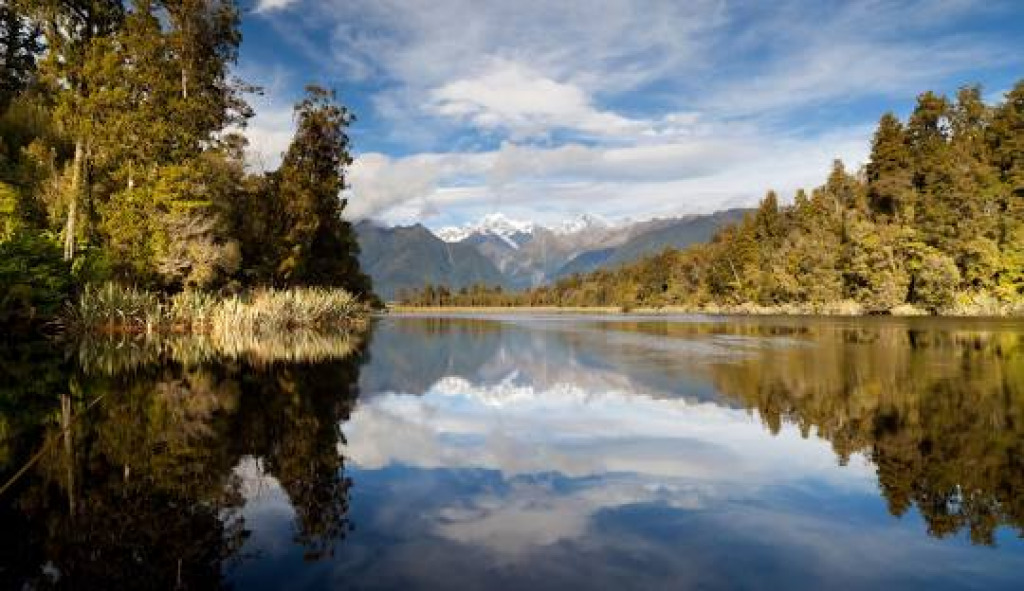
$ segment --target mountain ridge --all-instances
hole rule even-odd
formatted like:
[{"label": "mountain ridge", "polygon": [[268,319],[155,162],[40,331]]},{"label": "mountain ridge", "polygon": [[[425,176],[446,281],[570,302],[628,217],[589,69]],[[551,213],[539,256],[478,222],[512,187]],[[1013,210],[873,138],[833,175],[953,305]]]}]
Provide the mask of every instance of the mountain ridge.
[{"label": "mountain ridge", "polygon": [[422,288],[425,284],[442,285],[453,290],[480,283],[518,290],[546,284],[575,273],[584,273],[603,267],[616,267],[668,248],[684,248],[692,244],[709,240],[717,230],[728,223],[739,221],[748,210],[732,209],[714,213],[614,223],[590,214],[583,214],[550,228],[533,222],[512,219],[500,213],[489,214],[477,222],[432,231],[422,224],[386,227],[371,221],[362,221],[355,225],[361,248],[360,262],[373,279],[376,292],[386,300],[395,299],[402,291]]}]

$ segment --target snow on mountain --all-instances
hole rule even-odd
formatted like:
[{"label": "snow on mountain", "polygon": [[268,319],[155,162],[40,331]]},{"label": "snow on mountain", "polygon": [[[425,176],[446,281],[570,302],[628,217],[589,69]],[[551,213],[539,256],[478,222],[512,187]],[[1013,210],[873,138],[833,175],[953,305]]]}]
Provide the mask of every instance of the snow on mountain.
[{"label": "snow on mountain", "polygon": [[474,233],[474,229],[469,226],[464,226],[460,227],[456,226],[449,226],[438,229],[435,233],[443,242],[452,243],[460,242],[470,236]]},{"label": "snow on mountain", "polygon": [[561,235],[567,235],[593,229],[606,229],[612,227],[612,224],[607,220],[597,215],[584,213],[574,218],[568,219],[551,229],[555,233]]},{"label": "snow on mountain", "polygon": [[468,223],[461,226],[448,226],[437,231],[436,235],[446,242],[460,242],[474,235],[485,235],[497,237],[509,244],[513,248],[518,248],[519,244],[515,238],[531,234],[535,228],[532,222],[512,219],[501,213],[486,214],[478,223]]},{"label": "snow on mountain", "polygon": [[[435,232],[438,237],[449,243],[460,242],[475,235],[493,236],[500,238],[514,248],[518,248],[521,242],[520,238],[525,235],[531,235],[538,226],[532,222],[513,219],[501,213],[493,213],[485,216],[475,223],[467,223],[461,226],[447,226]],[[573,218],[567,219],[556,225],[544,228],[557,235],[562,236],[575,234],[589,230],[613,228],[614,224],[597,215],[585,213]]]}]

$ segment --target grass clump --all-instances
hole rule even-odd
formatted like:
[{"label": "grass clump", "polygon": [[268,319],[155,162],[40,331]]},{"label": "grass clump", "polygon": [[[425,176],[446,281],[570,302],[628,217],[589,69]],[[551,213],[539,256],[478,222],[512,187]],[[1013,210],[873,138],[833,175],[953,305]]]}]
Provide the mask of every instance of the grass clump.
[{"label": "grass clump", "polygon": [[109,283],[99,287],[87,287],[65,315],[65,325],[75,333],[154,333],[213,334],[223,339],[279,334],[302,330],[325,331],[348,328],[364,320],[368,311],[367,306],[345,290],[320,288],[264,289],[223,297],[200,291],[185,291],[166,298],[145,290]]}]

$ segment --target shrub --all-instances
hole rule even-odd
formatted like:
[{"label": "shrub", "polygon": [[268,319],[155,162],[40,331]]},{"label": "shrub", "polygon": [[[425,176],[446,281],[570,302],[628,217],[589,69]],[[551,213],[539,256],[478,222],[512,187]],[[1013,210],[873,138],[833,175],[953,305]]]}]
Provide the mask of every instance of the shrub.
[{"label": "shrub", "polygon": [[298,288],[286,290],[259,290],[222,299],[207,292],[195,291],[181,292],[165,300],[148,291],[108,283],[101,287],[87,287],[74,305],[70,307],[67,319],[70,328],[79,332],[159,332],[210,333],[227,339],[233,335],[254,336],[284,334],[300,330],[329,331],[347,327],[365,317],[367,307],[345,290],[321,288]]},{"label": "shrub", "polygon": [[39,232],[19,231],[9,239],[0,243],[0,325],[29,324],[56,317],[71,291],[71,277],[69,265],[63,261],[61,248],[53,237]]},{"label": "shrub", "polygon": [[955,262],[952,258],[938,251],[926,253],[922,258],[914,275],[914,302],[925,306],[930,312],[935,313],[950,306],[954,300],[955,292],[960,282],[960,274]]}]

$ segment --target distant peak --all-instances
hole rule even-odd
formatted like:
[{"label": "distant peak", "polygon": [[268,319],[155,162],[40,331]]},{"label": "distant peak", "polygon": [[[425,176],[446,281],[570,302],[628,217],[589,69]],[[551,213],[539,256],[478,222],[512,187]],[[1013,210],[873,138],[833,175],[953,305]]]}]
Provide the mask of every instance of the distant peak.
[{"label": "distant peak", "polygon": [[568,219],[562,222],[552,230],[559,234],[572,234],[591,229],[602,229],[612,227],[613,224],[603,217],[594,214],[584,213],[572,218]]},{"label": "distant peak", "polygon": [[501,213],[492,213],[484,216],[476,223],[467,223],[461,226],[447,226],[437,231],[437,236],[446,242],[459,242],[475,235],[491,235],[502,239],[514,245],[513,237],[524,234],[532,234],[534,227],[533,222],[513,219]]}]

